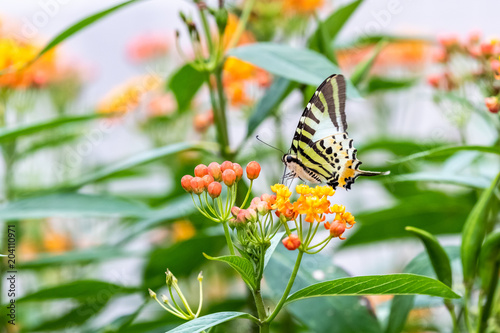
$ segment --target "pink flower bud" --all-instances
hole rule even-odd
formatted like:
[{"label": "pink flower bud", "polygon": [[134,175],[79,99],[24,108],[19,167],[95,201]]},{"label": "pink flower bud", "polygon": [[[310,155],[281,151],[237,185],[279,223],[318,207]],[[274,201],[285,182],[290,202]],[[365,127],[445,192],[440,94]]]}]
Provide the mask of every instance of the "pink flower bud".
[{"label": "pink flower bud", "polygon": [[210,185],[213,181],[214,183],[214,178],[211,176],[207,174],[208,175],[203,176],[202,179],[204,183],[204,188],[207,189],[208,189],[209,183]]},{"label": "pink flower bud", "polygon": [[261,171],[261,167],[258,162],[252,161],[247,164],[246,171],[248,179],[253,180],[259,177],[260,171]]},{"label": "pink flower bud", "polygon": [[493,97],[489,97],[485,98],[485,104],[488,109],[491,113],[498,113],[500,109],[500,105],[498,97],[494,96]]},{"label": "pink flower bud", "polygon": [[216,181],[221,181],[222,179],[222,172],[220,166],[217,162],[213,162],[208,165],[208,174],[212,176]]},{"label": "pink flower bud", "polygon": [[194,175],[197,177],[201,177],[200,178],[208,174],[208,167],[203,164],[199,164],[199,165],[195,167],[194,171]]},{"label": "pink flower bud", "polygon": [[261,201],[256,205],[257,212],[261,215],[266,215],[269,211],[270,210],[268,206],[267,202]]},{"label": "pink flower bud", "polygon": [[193,177],[189,175],[186,175],[182,177],[181,181],[181,185],[185,191],[186,191],[189,193],[193,192],[193,189],[191,185],[191,181],[193,178]]},{"label": "pink flower bud", "polygon": [[249,221],[255,222],[257,219],[257,214],[256,210],[252,208],[249,208],[245,210],[245,218],[248,222]]},{"label": "pink flower bud", "polygon": [[228,169],[233,169],[233,163],[229,161],[225,161],[221,164],[220,168],[221,166],[221,171],[223,172]]},{"label": "pink flower bud", "polygon": [[222,190],[222,186],[220,183],[216,182],[213,182],[208,185],[208,194],[214,199],[220,196]]},{"label": "pink flower bud", "polygon": [[235,172],[236,176],[236,181],[238,181],[242,178],[243,172],[243,170],[241,166],[237,163],[233,163],[233,171]]},{"label": "pink flower bud", "polygon": [[294,234],[291,234],[291,235],[282,240],[283,245],[289,250],[296,250],[301,244],[301,242],[298,236]]},{"label": "pink flower bud", "polygon": [[330,236],[334,238],[337,237],[339,237],[339,239],[344,239],[346,238],[342,238],[342,235],[345,231],[346,227],[346,223],[342,220],[335,220],[331,222],[330,227]]},{"label": "pink flower bud", "polygon": [[203,192],[205,188],[205,183],[203,179],[199,177],[195,177],[191,179],[190,184],[194,193],[198,195],[202,193],[204,193]]},{"label": "pink flower bud", "polygon": [[234,205],[231,209],[231,214],[235,217],[237,217],[241,209],[239,207],[235,206]]},{"label": "pink flower bud", "polygon": [[234,184],[236,180],[236,176],[235,172],[231,169],[226,169],[222,174],[222,179],[226,186],[230,187]]}]

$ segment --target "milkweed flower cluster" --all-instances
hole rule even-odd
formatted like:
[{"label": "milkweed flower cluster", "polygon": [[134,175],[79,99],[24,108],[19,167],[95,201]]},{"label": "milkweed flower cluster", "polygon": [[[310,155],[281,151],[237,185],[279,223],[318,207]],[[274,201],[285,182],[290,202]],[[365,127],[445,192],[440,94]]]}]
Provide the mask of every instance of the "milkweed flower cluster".
[{"label": "milkweed flower cluster", "polygon": [[[166,273],[166,284],[169,290],[170,300],[166,295],[161,295],[161,302],[158,298],[156,293],[150,289],[148,289],[151,298],[155,299],[155,301],[167,311],[172,314],[182,319],[187,320],[191,320],[197,318],[200,314],[203,302],[203,295],[202,284],[203,276],[201,271],[198,276],[199,286],[199,301],[198,308],[196,313],[192,310],[187,301],[183,293],[178,284],[177,278],[167,269]],[[183,307],[180,306],[174,297],[173,290],[176,293],[183,306]]]},{"label": "milkweed flower cluster", "polygon": [[[292,202],[290,200],[292,193],[288,187],[282,184],[277,184],[271,187],[272,191],[276,194],[276,199],[272,207],[276,212],[285,227],[288,236],[283,241],[284,246],[290,250],[294,250],[298,249],[311,254],[319,252],[334,238],[345,239],[343,235],[346,229],[350,229],[355,223],[354,217],[350,212],[346,212],[345,206],[336,204],[332,205],[329,199],[336,192],[329,186],[317,186],[313,188],[303,184],[296,186],[295,190],[299,197],[296,201]],[[323,240],[313,244],[314,239],[321,224],[325,229],[329,230],[329,235]],[[297,234],[293,233],[287,223],[292,220]],[[303,225],[307,223],[310,225]]]},{"label": "milkweed flower cluster", "polygon": [[[181,184],[184,190],[191,194],[195,206],[204,216],[215,222],[226,222],[230,219],[231,213],[231,208],[235,205],[238,182],[243,178],[244,171],[240,164],[226,161],[219,165],[217,162],[212,162],[207,166],[203,164],[198,165],[194,170],[194,177],[190,175],[183,176],[181,180]],[[250,186],[243,204],[245,204],[251,191],[253,180],[259,177],[260,171],[260,165],[256,162],[249,162],[245,171],[250,182]],[[221,197],[223,187],[223,183],[227,194],[224,200]]]},{"label": "milkweed flower cluster", "polygon": [[[484,40],[479,32],[472,32],[465,40],[461,40],[458,36],[454,35],[446,36],[442,37],[438,40],[439,46],[434,56],[434,61],[440,64],[444,69],[441,73],[433,74],[428,77],[428,83],[436,89],[450,91],[458,90],[464,87],[468,82],[476,84],[481,90],[484,97],[484,103],[489,112],[497,114],[500,109],[500,41],[495,38]],[[470,68],[470,70],[464,72],[463,68]],[[456,68],[457,64],[462,67]]]}]

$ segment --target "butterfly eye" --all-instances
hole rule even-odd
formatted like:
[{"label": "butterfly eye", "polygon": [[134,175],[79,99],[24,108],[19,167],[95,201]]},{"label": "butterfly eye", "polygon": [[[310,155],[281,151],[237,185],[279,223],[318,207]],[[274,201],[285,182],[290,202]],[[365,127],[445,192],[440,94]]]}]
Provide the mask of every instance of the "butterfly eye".
[{"label": "butterfly eye", "polygon": [[292,160],[292,156],[288,155],[287,157],[286,155],[286,161],[287,163],[291,163],[293,159]]}]

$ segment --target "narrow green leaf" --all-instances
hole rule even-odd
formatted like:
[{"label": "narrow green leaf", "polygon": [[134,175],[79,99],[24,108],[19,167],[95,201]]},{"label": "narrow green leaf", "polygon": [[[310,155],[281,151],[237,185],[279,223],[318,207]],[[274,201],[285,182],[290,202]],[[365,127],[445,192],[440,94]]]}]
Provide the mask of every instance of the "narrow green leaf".
[{"label": "narrow green leaf", "polygon": [[500,149],[496,147],[486,146],[452,146],[450,147],[440,147],[410,155],[392,162],[394,164],[398,164],[410,161],[427,157],[433,157],[450,156],[457,152],[462,151],[475,151],[500,155]]},{"label": "narrow green leaf", "polygon": [[288,80],[281,77],[277,77],[261,99],[260,99],[255,108],[253,112],[250,116],[248,121],[247,132],[246,138],[250,137],[257,127],[269,116],[274,113],[279,105],[290,93],[294,89],[294,84]]},{"label": "narrow green leaf", "polygon": [[149,215],[152,211],[142,203],[111,196],[103,195],[93,195],[74,193],[56,193],[33,197],[11,202],[0,208],[0,219],[7,220],[48,218],[56,216],[67,217],[101,216],[122,217],[132,217],[145,216]]},{"label": "narrow green leaf", "polygon": [[178,109],[182,111],[186,110],[189,106],[192,100],[205,81],[204,74],[196,70],[192,65],[188,63],[183,66],[176,71],[169,80],[166,87],[172,91],[176,99],[178,105]]},{"label": "narrow green leaf", "polygon": [[468,216],[463,228],[462,237],[461,253],[464,279],[464,284],[471,286],[473,282],[476,272],[477,263],[481,246],[486,232],[487,218],[489,204],[500,181],[500,172],[492,182],[489,188],[484,191]]},{"label": "narrow green leaf", "polygon": [[418,172],[416,173],[404,174],[388,177],[384,181],[388,183],[401,182],[432,182],[462,186],[481,189],[488,188],[489,182],[484,178],[477,176],[470,175],[470,176],[457,175],[446,173]]},{"label": "narrow green leaf", "polygon": [[45,139],[40,140],[32,144],[18,153],[16,157],[16,162],[22,159],[32,155],[33,153],[37,153],[41,150],[49,148],[54,148],[62,146],[67,145],[81,138],[82,134],[80,133],[71,133],[67,134],[59,135]]},{"label": "narrow green leaf", "polygon": [[44,131],[52,129],[71,123],[90,121],[105,116],[101,114],[90,114],[92,115],[76,116],[65,116],[26,125],[23,125],[11,128],[0,128],[0,143],[6,141],[12,140],[22,136],[39,133]]},{"label": "narrow green leaf", "polygon": [[367,94],[372,94],[380,92],[385,92],[391,90],[391,91],[395,90],[404,89],[411,87],[417,83],[418,79],[414,78],[396,79],[391,78],[372,75],[368,80],[366,88],[364,91]]},{"label": "narrow green leaf", "polygon": [[489,287],[494,276],[498,276],[498,266],[500,263],[500,231],[497,230],[487,236],[481,248],[480,256],[479,261],[479,274],[481,278],[481,289],[485,291]]},{"label": "narrow green leaf", "polygon": [[[254,64],[276,75],[301,83],[317,86],[322,83],[327,76],[336,73],[341,73],[340,68],[331,62],[324,56],[314,51],[306,49],[300,49],[280,44],[270,43],[255,43],[238,47],[229,51],[229,54],[243,60]],[[346,92],[348,97],[353,98],[360,97],[359,93],[349,80],[346,80],[347,88]]]},{"label": "narrow green leaf", "polygon": [[204,253],[203,255],[210,260],[218,261],[227,263],[229,265],[239,273],[246,284],[253,290],[256,288],[256,283],[254,275],[255,275],[253,265],[248,259],[238,256],[234,255],[217,257],[212,257]]},{"label": "narrow green leaf", "polygon": [[17,302],[40,301],[62,299],[72,299],[83,300],[90,299],[104,295],[109,296],[121,293],[132,293],[139,290],[135,288],[126,287],[102,281],[94,280],[80,280],[61,285],[46,288],[25,296],[18,299]]},{"label": "narrow green leaf", "polygon": [[412,233],[416,236],[420,238],[424,245],[428,254],[435,272],[439,280],[449,287],[452,288],[452,273],[450,261],[445,251],[436,238],[431,234],[421,229],[416,228],[412,227],[406,227],[406,230]]},{"label": "narrow green leaf", "polygon": [[66,188],[78,188],[90,183],[96,182],[115,174],[138,166],[153,162],[184,151],[191,150],[199,150],[208,151],[214,148],[216,144],[212,143],[204,143],[206,142],[197,143],[181,142],[143,152],[121,161],[107,166],[70,183]]},{"label": "narrow green leaf", "polygon": [[83,302],[75,308],[61,315],[55,318],[51,318],[35,325],[26,331],[36,332],[40,331],[53,332],[57,330],[63,330],[78,325],[82,325],[105,308],[109,301],[109,297],[107,295],[103,295],[98,300],[96,299],[88,300]]},{"label": "narrow green leaf", "polygon": [[288,297],[285,304],[300,300],[314,297],[333,296],[352,296],[356,295],[360,296],[373,295],[412,295],[417,294],[434,296],[446,298],[461,298],[448,287],[441,282],[437,280],[423,276],[411,274],[393,274],[391,275],[381,275],[352,277],[339,279],[317,283],[296,292]]},{"label": "narrow green leaf", "polygon": [[360,84],[365,80],[369,73],[376,59],[382,50],[388,43],[386,40],[381,40],[376,46],[369,58],[363,61],[357,65],[354,69],[353,73],[350,78],[352,83],[359,89]]},{"label": "narrow green leaf", "polygon": [[173,330],[169,330],[168,333],[198,333],[211,328],[225,322],[230,321],[237,318],[250,319],[254,318],[250,314],[241,312],[219,312],[197,318],[177,327]]},{"label": "narrow green leaf", "polygon": [[282,232],[277,232],[275,236],[271,239],[271,243],[270,247],[266,250],[264,264],[264,268],[266,267],[274,252],[279,244],[280,244],[283,237],[285,233],[285,231],[280,231]]},{"label": "narrow green leaf", "polygon": [[[336,9],[330,16],[323,21],[323,26],[328,35],[331,41],[335,40],[336,37],[346,23],[362,2],[362,0],[358,0],[350,3],[346,5]],[[321,33],[318,27],[309,39],[308,44],[311,49],[319,51],[319,49],[321,38]]]},{"label": "narrow green leaf", "polygon": [[89,16],[81,20],[75,24],[71,26],[59,34],[50,41],[47,44],[37,55],[37,56],[25,65],[28,66],[33,63],[37,60],[44,54],[68,38],[99,20],[116,11],[139,0],[130,0],[114,6],[102,11]]}]

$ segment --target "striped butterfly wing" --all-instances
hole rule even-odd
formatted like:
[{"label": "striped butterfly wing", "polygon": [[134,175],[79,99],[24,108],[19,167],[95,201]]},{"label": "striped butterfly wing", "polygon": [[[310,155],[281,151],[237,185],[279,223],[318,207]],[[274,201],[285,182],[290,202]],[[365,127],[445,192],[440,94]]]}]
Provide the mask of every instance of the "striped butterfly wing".
[{"label": "striped butterfly wing", "polygon": [[307,105],[301,117],[295,133],[290,150],[291,153],[302,158],[306,149],[313,146],[314,142],[320,139],[333,134],[346,132],[347,128],[345,109],[346,89],[344,75],[334,74],[327,78],[317,89]]}]

